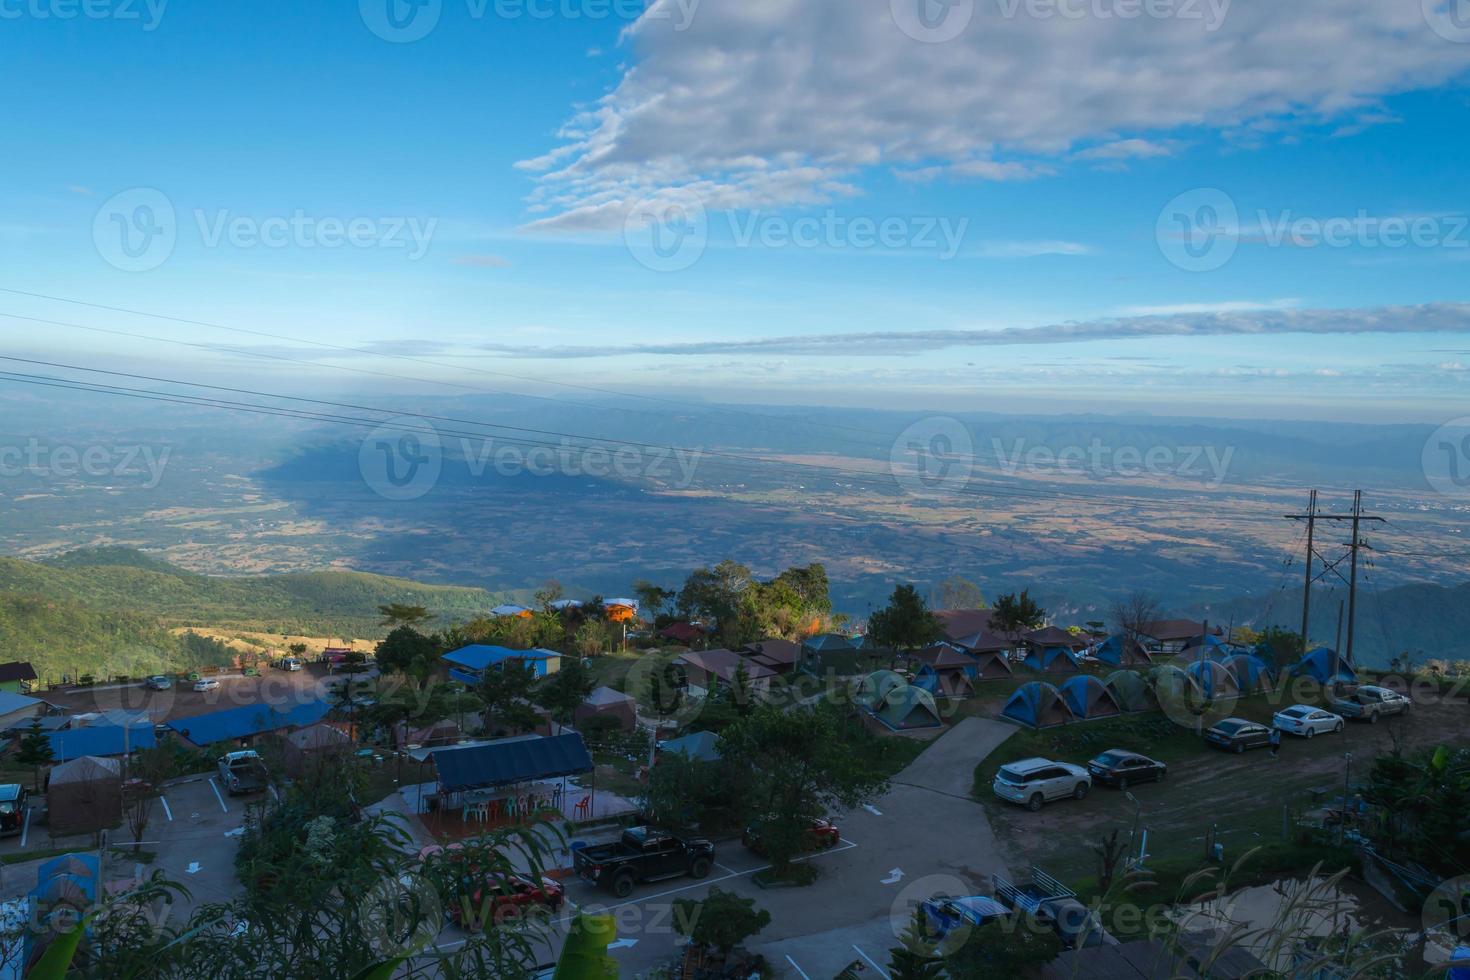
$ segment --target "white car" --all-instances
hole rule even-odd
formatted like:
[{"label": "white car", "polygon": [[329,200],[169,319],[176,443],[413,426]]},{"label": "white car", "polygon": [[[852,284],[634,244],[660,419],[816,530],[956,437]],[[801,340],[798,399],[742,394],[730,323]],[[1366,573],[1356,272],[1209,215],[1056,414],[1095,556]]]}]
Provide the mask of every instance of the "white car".
[{"label": "white car", "polygon": [[1038,758],[1030,758],[1007,764],[999,769],[993,782],[993,792],[1002,799],[1025,806],[1033,812],[1038,811],[1045,802],[1069,797],[1081,800],[1090,790],[1092,780],[1087,770],[1080,766]]},{"label": "white car", "polygon": [[162,691],[170,689],[173,685],[173,681],[170,677],[163,675],[154,675],[147,678],[146,684],[149,689],[156,691]]},{"label": "white car", "polygon": [[1284,709],[1276,713],[1273,718],[1273,727],[1283,732],[1295,734],[1310,739],[1320,732],[1341,732],[1345,727],[1345,720],[1341,716],[1319,708],[1298,704]]},{"label": "white car", "polygon": [[211,678],[201,678],[193,683],[192,690],[196,692],[207,692],[219,689],[220,683],[217,679]]},{"label": "white car", "polygon": [[303,663],[299,658],[293,657],[287,657],[279,662],[280,669],[290,672],[296,672],[303,670]]}]

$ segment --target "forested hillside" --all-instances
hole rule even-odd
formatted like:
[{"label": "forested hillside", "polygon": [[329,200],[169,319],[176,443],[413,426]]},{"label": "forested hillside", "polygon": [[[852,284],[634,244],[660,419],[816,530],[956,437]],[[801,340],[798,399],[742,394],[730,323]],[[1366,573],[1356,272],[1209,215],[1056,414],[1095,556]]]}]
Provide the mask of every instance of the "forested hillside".
[{"label": "forested hillside", "polygon": [[445,621],[468,618],[494,606],[495,598],[479,589],[427,585],[356,572],[334,571],[262,577],[218,578],[195,575],[133,550],[109,548],[69,553],[45,564],[0,557],[0,660],[30,660],[43,678],[86,673],[139,673],[211,662],[223,654],[201,639],[170,634],[168,627],[197,626],[325,636],[372,636],[380,632],[378,606],[392,602],[424,606]]}]

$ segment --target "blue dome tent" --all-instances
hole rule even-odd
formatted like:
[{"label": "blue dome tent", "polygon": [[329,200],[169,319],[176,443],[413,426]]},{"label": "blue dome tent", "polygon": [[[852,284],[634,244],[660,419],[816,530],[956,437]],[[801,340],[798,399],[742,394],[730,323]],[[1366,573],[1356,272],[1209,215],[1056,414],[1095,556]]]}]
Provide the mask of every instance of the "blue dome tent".
[{"label": "blue dome tent", "polygon": [[1053,685],[1042,682],[1029,682],[1015,691],[1002,709],[1002,716],[1025,726],[1035,728],[1053,727],[1073,720],[1072,713],[1058,691]]},{"label": "blue dome tent", "polygon": [[1239,687],[1233,674],[1221,663],[1211,660],[1201,660],[1189,665],[1185,673],[1195,681],[1205,699],[1211,701],[1238,696]]},{"label": "blue dome tent", "polygon": [[1310,676],[1324,685],[1336,683],[1356,684],[1358,679],[1354,668],[1336,652],[1326,647],[1318,647],[1305,655],[1291,670],[1292,676]]},{"label": "blue dome tent", "polygon": [[1079,719],[1088,719],[1118,715],[1122,710],[1121,706],[1104,684],[1092,675],[1078,675],[1067,680],[1060,686],[1059,691],[1071,713]]},{"label": "blue dome tent", "polygon": [[1148,684],[1139,672],[1127,670],[1117,670],[1108,675],[1103,683],[1122,710],[1130,712],[1146,711],[1153,707]]},{"label": "blue dome tent", "polygon": [[1262,690],[1270,687],[1273,681],[1273,674],[1268,664],[1257,656],[1246,654],[1237,654],[1224,661],[1224,665],[1235,678],[1238,689],[1242,692]]}]

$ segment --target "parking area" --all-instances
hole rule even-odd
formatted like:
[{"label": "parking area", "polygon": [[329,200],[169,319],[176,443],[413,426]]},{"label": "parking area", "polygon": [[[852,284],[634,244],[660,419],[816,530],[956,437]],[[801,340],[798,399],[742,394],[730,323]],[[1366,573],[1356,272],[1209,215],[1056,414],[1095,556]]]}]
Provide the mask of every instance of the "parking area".
[{"label": "parking area", "polygon": [[196,692],[189,681],[177,681],[168,689],[159,691],[149,688],[141,681],[128,684],[46,691],[38,695],[70,714],[114,711],[147,712],[157,724],[244,705],[286,705],[324,699],[333,685],[342,683],[344,676],[330,674],[321,665],[295,672],[264,668],[258,676],[218,675],[219,686],[211,691]]}]

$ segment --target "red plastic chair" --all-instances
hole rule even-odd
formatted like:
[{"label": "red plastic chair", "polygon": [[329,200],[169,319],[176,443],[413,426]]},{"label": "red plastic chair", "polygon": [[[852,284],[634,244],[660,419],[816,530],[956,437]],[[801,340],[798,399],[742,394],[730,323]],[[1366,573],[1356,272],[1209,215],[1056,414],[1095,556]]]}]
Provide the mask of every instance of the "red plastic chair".
[{"label": "red plastic chair", "polygon": [[590,795],[585,797],[575,805],[574,810],[576,817],[581,818],[588,816],[590,812]]}]

